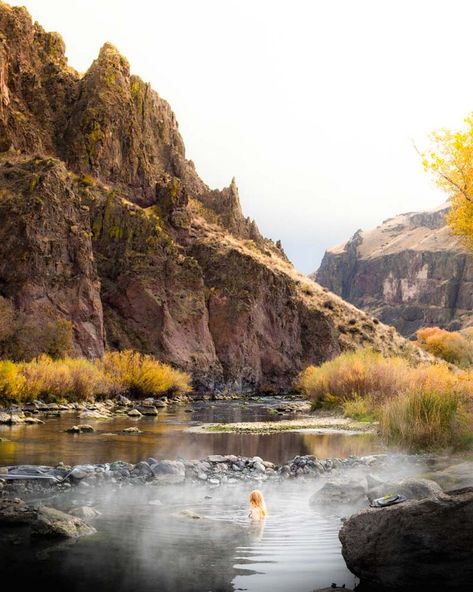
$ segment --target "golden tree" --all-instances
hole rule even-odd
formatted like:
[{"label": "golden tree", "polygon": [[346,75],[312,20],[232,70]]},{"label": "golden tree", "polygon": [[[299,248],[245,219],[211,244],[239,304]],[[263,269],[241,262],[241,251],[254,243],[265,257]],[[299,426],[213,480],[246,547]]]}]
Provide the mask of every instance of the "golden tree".
[{"label": "golden tree", "polygon": [[433,174],[438,184],[449,195],[451,202],[451,208],[448,218],[448,222],[455,234],[461,237],[467,246],[473,250],[473,112],[465,121],[465,126],[462,130],[454,131],[443,129],[432,134],[430,149],[422,154],[424,168]]}]

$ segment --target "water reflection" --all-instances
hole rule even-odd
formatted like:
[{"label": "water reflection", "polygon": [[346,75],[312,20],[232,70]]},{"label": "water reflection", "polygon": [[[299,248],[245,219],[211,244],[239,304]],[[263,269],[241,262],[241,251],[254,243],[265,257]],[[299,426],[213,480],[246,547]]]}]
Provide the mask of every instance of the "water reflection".
[{"label": "water reflection", "polygon": [[[288,432],[265,434],[212,433],[204,434],[185,431],[190,426],[208,422],[212,423],[275,420],[270,404],[249,406],[232,402],[196,403],[188,413],[182,406],[161,412],[157,418],[142,418],[137,420],[126,417],[118,417],[108,420],[81,420],[76,414],[66,413],[57,418],[47,419],[44,425],[0,426],[0,437],[8,438],[10,442],[0,442],[0,464],[54,464],[60,461],[70,464],[107,462],[118,459],[135,462],[152,456],[158,458],[201,458],[211,454],[233,454],[247,456],[257,456],[273,462],[280,463],[301,454],[313,454],[322,458],[374,453],[381,450],[381,445],[374,435],[319,434],[307,432]],[[63,432],[67,427],[84,422],[91,424],[97,432],[87,434],[73,435]],[[123,434],[123,429],[137,425],[143,433],[138,435]]]}]

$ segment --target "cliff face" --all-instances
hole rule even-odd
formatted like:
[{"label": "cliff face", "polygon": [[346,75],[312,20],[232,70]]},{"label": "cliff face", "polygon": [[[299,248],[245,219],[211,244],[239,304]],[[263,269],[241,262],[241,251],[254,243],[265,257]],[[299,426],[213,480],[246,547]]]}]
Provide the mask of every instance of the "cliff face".
[{"label": "cliff face", "polygon": [[197,174],[192,162],[187,160],[177,121],[168,104],[148,85],[130,73],[128,62],[109,44],[105,44],[96,60],[82,77],[68,66],[61,38],[33,23],[25,9],[12,8],[0,2],[0,238],[3,252],[0,262],[0,294],[26,315],[39,316],[46,305],[57,317],[72,322],[75,354],[98,357],[105,348],[135,348],[192,372],[196,383],[206,388],[234,388],[240,390],[287,388],[297,372],[310,363],[319,363],[346,349],[368,344],[384,352],[406,350],[406,342],[393,331],[296,272],[278,245],[263,237],[254,222],[243,216],[235,180],[224,190],[210,190]]},{"label": "cliff face", "polygon": [[355,305],[393,326],[403,335],[412,336],[418,328],[425,326],[437,326],[452,330],[471,325],[473,321],[473,258],[452,234],[444,219],[449,207],[445,205],[435,210],[401,215],[385,221],[375,229],[368,231],[358,231],[347,243],[327,251],[314,278],[321,284]]}]

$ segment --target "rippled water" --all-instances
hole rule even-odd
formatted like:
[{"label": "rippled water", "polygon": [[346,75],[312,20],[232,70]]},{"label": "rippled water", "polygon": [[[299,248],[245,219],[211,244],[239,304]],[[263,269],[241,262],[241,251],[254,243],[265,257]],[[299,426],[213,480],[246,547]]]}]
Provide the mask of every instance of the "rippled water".
[{"label": "rippled water", "polygon": [[[246,405],[238,401],[199,402],[185,407],[179,406],[160,411],[158,418],[132,419],[126,416],[103,420],[80,419],[75,413],[63,413],[60,417],[46,419],[45,425],[0,426],[0,437],[9,438],[10,442],[0,442],[0,465],[25,464],[55,464],[60,461],[71,464],[107,462],[118,459],[136,463],[151,456],[158,458],[201,458],[211,454],[234,454],[252,457],[257,456],[279,464],[301,454],[313,454],[321,458],[368,454],[381,451],[383,447],[373,435],[317,434],[309,431],[266,434],[194,433],[186,431],[190,426],[208,423],[275,420],[296,417],[292,415],[278,416],[271,412],[281,401],[269,398],[264,402]],[[64,433],[65,429],[79,423],[88,423],[96,429],[95,433],[75,435]],[[143,433],[139,435],[122,434],[123,429],[136,425]]]},{"label": "rippled water", "polygon": [[[0,545],[3,561],[2,576],[8,579],[14,577],[17,583],[48,583],[48,588],[56,590],[96,590],[176,592],[244,590],[262,592],[308,592],[333,583],[353,587],[355,579],[348,571],[341,557],[338,536],[340,516],[327,514],[326,510],[314,510],[307,504],[315,485],[292,481],[262,485],[270,514],[264,524],[251,526],[247,518],[249,485],[238,484],[218,487],[196,486],[129,487],[116,492],[101,489],[72,494],[80,499],[65,498],[62,502],[66,510],[72,502],[92,504],[103,513],[95,523],[99,534],[71,543],[28,547],[12,545],[11,533],[2,538]],[[178,513],[187,508],[200,515],[201,519],[182,517]]]}]

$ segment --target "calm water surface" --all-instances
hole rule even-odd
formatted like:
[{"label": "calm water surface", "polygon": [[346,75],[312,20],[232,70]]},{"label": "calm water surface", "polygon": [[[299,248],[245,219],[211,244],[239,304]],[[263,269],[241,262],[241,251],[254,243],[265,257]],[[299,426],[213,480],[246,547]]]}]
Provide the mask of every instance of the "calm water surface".
[{"label": "calm water surface", "polygon": [[[192,433],[186,430],[191,426],[208,423],[275,420],[297,417],[293,415],[278,416],[270,411],[282,402],[270,399],[262,403],[252,403],[246,406],[240,401],[195,402],[186,407],[180,406],[160,411],[158,418],[143,417],[137,420],[126,416],[103,420],[80,419],[76,413],[64,413],[59,417],[46,419],[45,425],[0,426],[0,437],[7,438],[10,442],[0,442],[0,465],[25,464],[55,464],[60,461],[70,464],[107,462],[118,459],[135,462],[151,457],[172,459],[179,457],[187,459],[202,458],[210,454],[231,454],[258,457],[281,464],[297,455],[312,454],[322,458],[369,454],[382,451],[382,446],[374,435],[318,434],[306,431],[269,434]],[[63,431],[78,423],[88,423],[97,431],[89,434],[71,435]],[[136,425],[144,433],[137,435],[122,434],[123,429]]]},{"label": "calm water surface", "polygon": [[[14,581],[17,586],[46,583],[51,590],[87,591],[92,590],[182,592],[224,591],[275,592],[307,592],[336,583],[352,588],[356,579],[347,569],[340,554],[338,535],[340,517],[309,507],[308,500],[315,486],[294,481],[278,484],[262,484],[270,515],[263,524],[251,526],[247,519],[247,501],[250,485],[237,484],[218,487],[193,486],[128,487],[117,492],[101,489],[85,492],[73,492],[77,499],[67,498],[61,500],[66,510],[72,504],[92,504],[103,513],[94,523],[99,534],[70,543],[43,543],[31,546],[12,544],[19,541],[18,531],[6,531],[0,542],[3,581]],[[200,514],[201,520],[178,516],[184,508]]]},{"label": "calm water surface", "polygon": [[[356,584],[341,556],[338,538],[341,517],[326,508],[313,509],[307,501],[320,483],[290,480],[285,482],[265,482],[261,484],[270,513],[264,524],[252,526],[247,522],[248,495],[253,483],[223,484],[215,488],[208,484],[152,485],[126,486],[121,489],[76,487],[47,503],[68,511],[73,505],[92,505],[103,514],[94,522],[98,532],[94,536],[66,542],[30,541],[26,531],[2,528],[0,539],[0,581],[14,583],[16,588],[46,585],[49,590],[135,592],[217,592],[236,591],[261,592],[309,592],[335,583],[351,588]],[[209,422],[261,421],[296,417],[274,415],[274,408],[282,401],[267,399],[263,402],[244,405],[240,401],[200,402],[160,411],[158,418],[131,419],[126,416],[105,420],[80,419],[76,413],[63,413],[60,417],[47,419],[44,425],[0,427],[0,436],[11,440],[0,444],[0,465],[32,463],[50,465],[63,461],[68,464],[108,462],[119,459],[134,462],[153,456],[157,458],[201,458],[211,454],[254,455],[280,464],[300,454],[314,454],[320,458],[374,453],[381,450],[379,442],[370,435],[320,434],[305,432],[263,435],[214,433],[204,434],[186,431],[189,427]],[[96,429],[95,433],[75,435],[64,433],[65,429],[77,423],[89,423]],[[121,430],[135,425],[144,432],[139,435],[124,435]],[[191,520],[178,514],[187,508],[203,517]]]}]

